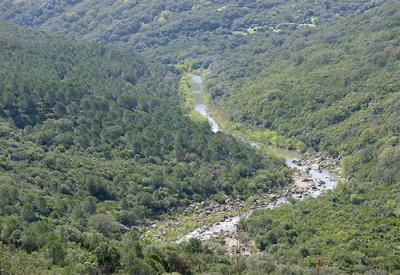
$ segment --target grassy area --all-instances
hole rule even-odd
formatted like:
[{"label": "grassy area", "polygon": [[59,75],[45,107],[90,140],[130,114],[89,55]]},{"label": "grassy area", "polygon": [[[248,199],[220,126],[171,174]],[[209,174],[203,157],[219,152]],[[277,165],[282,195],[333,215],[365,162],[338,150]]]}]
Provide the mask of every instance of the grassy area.
[{"label": "grassy area", "polygon": [[179,90],[183,96],[183,105],[188,114],[193,121],[198,122],[207,122],[207,119],[195,111],[194,108],[195,101],[193,93],[190,86],[191,79],[189,74],[183,74],[179,81]]},{"label": "grassy area", "polygon": [[257,33],[257,30],[261,27],[250,27],[245,31],[232,31],[233,36],[234,35],[241,36],[245,36],[255,34]]}]

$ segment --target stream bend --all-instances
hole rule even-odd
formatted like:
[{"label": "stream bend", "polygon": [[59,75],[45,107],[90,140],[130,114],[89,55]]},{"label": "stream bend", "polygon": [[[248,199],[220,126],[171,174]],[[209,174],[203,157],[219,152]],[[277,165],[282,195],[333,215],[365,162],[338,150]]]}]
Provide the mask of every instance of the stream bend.
[{"label": "stream bend", "polygon": [[[295,191],[288,195],[282,195],[275,197],[274,201],[266,205],[256,208],[259,209],[271,209],[283,204],[289,203],[289,197],[300,201],[306,197],[311,197],[315,198],[336,187],[337,181],[334,175],[327,169],[320,168],[318,164],[300,160],[301,159],[288,155],[285,156],[286,165],[291,168],[296,169],[298,174],[305,176],[308,183],[308,185],[302,187],[296,186],[303,190],[300,192]],[[204,241],[210,239],[214,234],[222,232],[227,233],[232,233],[237,230],[237,225],[241,219],[250,216],[255,209],[253,208],[239,215],[228,218],[221,222],[219,222],[208,227],[204,226],[196,229],[188,233],[176,243],[179,243],[186,239],[195,238]],[[200,75],[195,75],[191,75],[191,89],[194,94],[195,102],[195,110],[201,115],[207,118],[213,132],[216,133],[220,131],[220,127],[214,118],[210,115],[204,102],[204,98],[202,94],[202,79]],[[255,148],[259,148],[259,143],[250,140],[249,144]]]}]

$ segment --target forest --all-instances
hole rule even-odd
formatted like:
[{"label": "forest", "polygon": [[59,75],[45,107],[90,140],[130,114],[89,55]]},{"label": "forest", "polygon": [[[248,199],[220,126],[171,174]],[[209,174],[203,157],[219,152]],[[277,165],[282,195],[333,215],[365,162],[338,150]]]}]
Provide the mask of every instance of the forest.
[{"label": "forest", "polygon": [[[207,124],[192,122],[179,107],[179,96],[176,77],[146,60],[120,50],[66,39],[54,38],[1,22],[0,89],[1,138],[0,235],[4,257],[17,248],[25,264],[8,267],[0,266],[8,275],[23,272],[17,268],[48,268],[54,272],[91,273],[99,271],[106,273],[118,270],[137,274],[129,268],[148,268],[150,275],[154,269],[164,270],[164,267],[152,267],[152,257],[162,257],[151,250],[142,253],[137,226],[156,216],[206,198],[217,199],[223,195],[244,198],[258,192],[265,192],[289,183],[290,172],[278,157],[267,158],[229,136],[212,133]],[[171,271],[189,272],[191,266],[187,254],[183,260],[184,267],[171,267],[172,263],[162,263]],[[255,176],[263,178],[262,184],[243,192]],[[123,265],[122,261],[140,261],[137,266]],[[177,248],[172,247],[171,253],[178,253]]]},{"label": "forest", "polygon": [[376,180],[394,184],[397,177],[393,170],[399,155],[388,158],[387,153],[394,154],[399,151],[400,112],[399,82],[400,38],[400,25],[395,23],[400,16],[400,6],[395,3],[389,3],[381,8],[353,18],[346,18],[323,28],[308,38],[306,42],[293,40],[293,44],[302,43],[301,49],[295,50],[284,60],[278,57],[258,75],[243,79],[229,91],[229,96],[216,97],[215,101],[222,106],[227,117],[232,120],[252,125],[256,128],[274,130],[289,137],[297,139],[317,150],[322,150],[334,155],[340,155],[345,174],[353,176],[358,180]]},{"label": "forest", "polygon": [[[166,1],[4,0],[0,4],[0,53],[0,274],[316,274],[316,262],[322,265],[321,274],[397,274],[400,268],[400,5],[394,0],[316,1],[312,0],[196,1],[192,0]],[[178,215],[195,202],[233,200],[249,201],[260,195],[292,185],[293,171],[285,166],[284,160],[268,152],[257,150],[229,133],[212,133],[206,121],[192,116],[188,78],[182,75],[182,64],[191,64],[191,69],[207,72],[206,90],[211,110],[218,110],[221,119],[253,140],[310,154],[323,152],[339,160],[343,177],[336,190],[316,199],[308,199],[269,210],[259,210],[239,223],[240,241],[253,250],[249,257],[235,257],[226,252],[223,242],[205,243],[195,239],[179,244],[143,238],[148,224],[167,215]]]},{"label": "forest", "polygon": [[396,3],[389,3],[379,8],[362,15],[337,21],[312,35],[302,47],[294,51],[284,60],[278,57],[258,75],[234,84],[230,97],[221,97],[216,99],[226,111],[228,117],[243,124],[250,124],[259,129],[272,129],[289,137],[300,140],[309,146],[340,157],[342,170],[347,179],[332,193],[315,201],[309,201],[268,211],[259,211],[240,225],[245,233],[244,242],[254,240],[257,249],[286,263],[303,266],[313,266],[319,259],[326,265],[339,268],[342,272],[352,274],[387,274],[396,274],[400,266],[399,256],[400,162],[400,96],[399,92],[400,44],[400,26],[397,22],[400,17],[400,6]]},{"label": "forest", "polygon": [[[222,63],[219,69],[230,70],[246,74],[246,70],[241,69],[255,62],[264,62],[254,57],[261,55],[269,49],[265,41],[272,40],[270,36],[277,36],[275,43],[294,32],[313,33],[317,25],[332,21],[339,16],[359,14],[382,4],[385,0],[319,1],[313,0],[296,1],[292,0],[265,0],[238,1],[228,0],[220,1],[171,0],[129,1],[113,0],[105,1],[73,0],[69,1],[57,0],[35,1],[31,0],[19,1],[5,0],[0,3],[0,17],[20,24],[55,33],[71,35],[77,37],[109,43],[143,52],[157,59],[165,64],[169,64],[188,59],[197,59],[205,66]],[[233,53],[235,58],[228,59]]]}]

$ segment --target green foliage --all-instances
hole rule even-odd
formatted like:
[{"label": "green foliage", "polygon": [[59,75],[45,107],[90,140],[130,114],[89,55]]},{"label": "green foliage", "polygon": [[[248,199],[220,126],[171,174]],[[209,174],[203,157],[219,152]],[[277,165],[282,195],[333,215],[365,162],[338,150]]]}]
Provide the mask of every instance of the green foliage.
[{"label": "green foliage", "polygon": [[[351,175],[360,180],[380,180],[394,183],[398,177],[398,167],[393,160],[397,158],[398,134],[399,100],[398,92],[399,64],[398,39],[399,26],[393,23],[399,15],[398,5],[390,3],[355,17],[344,17],[331,24],[325,25],[306,38],[293,34],[289,36],[285,44],[272,47],[270,52],[287,47],[291,44],[302,43],[301,49],[290,49],[285,59],[278,55],[270,57],[271,64],[264,67],[262,74],[243,79],[232,87],[233,92],[230,97],[224,97],[217,101],[234,121],[245,122],[262,130],[256,134],[261,135],[266,127],[266,133],[273,133],[265,137],[272,143],[279,144],[279,140],[273,135],[274,131],[291,139],[299,140],[318,150],[323,150],[342,158],[342,164],[346,175]],[[387,169],[381,166],[384,157],[389,161]],[[296,143],[284,140],[280,143],[288,143],[291,147]],[[304,144],[298,143],[299,148],[304,148]],[[303,56],[300,63],[296,57]]]},{"label": "green foliage", "polygon": [[336,191],[316,200],[309,200],[289,206],[285,206],[270,210],[259,211],[252,215],[244,224],[245,231],[256,240],[258,250],[264,250],[267,255],[287,265],[291,264],[306,267],[315,264],[320,258],[323,267],[330,267],[335,266],[346,273],[364,273],[371,269],[388,271],[394,273],[400,268],[397,255],[400,243],[397,237],[399,233],[400,216],[396,214],[400,203],[397,196],[400,187],[399,183],[394,184],[361,183],[357,184],[341,184]]},{"label": "green foliage", "polygon": [[[136,275],[138,266],[144,275],[162,271],[188,273],[193,269],[192,261],[199,261],[199,265],[207,267],[199,258],[210,253],[193,241],[190,248],[169,247],[167,252],[160,252],[155,255],[141,252],[141,243],[137,239],[129,250],[123,248],[123,238],[128,232],[173,208],[181,208],[191,202],[207,199],[216,194],[226,194],[232,197],[246,197],[251,191],[240,193],[235,186],[239,181],[245,191],[259,173],[269,173],[276,176],[275,184],[262,187],[262,193],[289,183],[290,171],[282,165],[278,158],[259,155],[252,149],[223,134],[213,135],[208,125],[194,122],[181,110],[176,77],[140,58],[121,50],[54,38],[0,22],[0,117],[0,237],[7,249],[14,247],[23,250],[19,255],[21,261],[32,261],[24,252],[35,254],[44,262],[37,263],[38,268],[46,267],[54,273],[60,274],[104,272],[110,273],[122,270]],[[4,258],[8,273],[16,269],[11,262],[13,258]]]},{"label": "green foliage", "polygon": [[[237,1],[233,0],[211,1],[182,0],[178,2],[173,0],[166,0],[162,2],[156,0],[131,2],[127,1],[114,1],[110,3],[86,0],[76,1],[56,1],[43,3],[35,1],[4,1],[0,3],[0,17],[43,30],[98,40],[119,45],[148,53],[168,64],[189,60],[199,60],[193,63],[187,62],[178,69],[197,68],[201,65],[206,67],[211,64],[226,75],[220,77],[251,75],[254,71],[252,67],[259,71],[261,63],[268,64],[269,60],[263,55],[275,45],[281,45],[288,34],[297,33],[308,35],[320,26],[341,16],[363,12],[381,4],[386,1],[355,0],[351,1],[318,1],[314,0],[298,1],[294,0],[254,1]],[[57,71],[61,78],[69,67],[59,64]],[[280,52],[274,50],[275,55],[286,55],[287,48]],[[332,41],[338,37],[333,34],[327,36],[327,40]],[[301,48],[303,43],[299,42],[290,47]]]},{"label": "green foliage", "polygon": [[[282,135],[281,135],[276,131],[266,129],[262,131],[260,131],[242,130],[247,137],[251,140],[264,143],[264,144],[268,144],[282,148],[286,148],[286,149],[303,151],[304,152],[306,148],[306,145],[301,141],[296,141],[295,139],[286,137]],[[242,128],[244,127],[239,127]]]},{"label": "green foliage", "polygon": [[[0,238],[6,244],[0,244],[0,274],[87,274],[121,272],[129,274],[194,273],[297,274],[312,273],[317,260],[322,259],[325,274],[398,272],[400,206],[398,202],[400,161],[399,136],[399,97],[398,4],[394,1],[313,1],[278,0],[274,1],[141,1],[54,1],[0,1],[0,17],[43,30],[128,47],[131,52],[63,39],[51,39],[43,34],[0,23]],[[262,157],[225,134],[211,134],[207,124],[195,123],[183,114],[178,88],[184,95],[188,90],[188,81],[182,78],[179,84],[175,76],[133,55],[132,51],[143,52],[168,64],[185,63],[170,70],[185,72],[202,67],[211,69],[207,84],[214,104],[221,107],[229,120],[249,125],[247,135],[262,142],[303,151],[307,145],[340,157],[344,173],[352,180],[324,198],[256,213],[245,223],[244,229],[263,253],[235,263],[193,240],[180,246],[142,243],[130,234],[136,230],[131,227],[148,219],[205,198],[220,199],[220,194],[252,199],[256,195],[284,185],[289,181],[289,173],[276,158]],[[191,104],[189,92],[184,107]]]},{"label": "green foliage", "polygon": [[96,255],[99,266],[104,273],[108,274],[113,273],[117,269],[119,265],[120,255],[117,249],[109,243],[100,243],[96,248],[94,251],[95,255]]}]

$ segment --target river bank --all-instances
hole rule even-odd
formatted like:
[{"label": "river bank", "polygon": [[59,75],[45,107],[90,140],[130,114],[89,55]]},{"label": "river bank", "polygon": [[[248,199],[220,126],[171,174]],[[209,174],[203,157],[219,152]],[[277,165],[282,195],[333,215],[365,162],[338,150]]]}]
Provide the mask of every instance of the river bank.
[{"label": "river bank", "polygon": [[[150,224],[146,233],[148,238],[159,239],[165,241],[174,241],[178,243],[191,238],[196,238],[204,242],[217,238],[232,255],[238,252],[245,256],[251,255],[251,250],[239,242],[239,232],[237,226],[241,220],[249,216],[255,209],[271,209],[281,205],[291,203],[297,200],[302,200],[309,197],[314,198],[334,189],[340,176],[339,160],[322,153],[308,154],[302,154],[292,151],[274,148],[280,156],[284,158],[287,166],[293,170],[291,181],[287,186],[277,190],[272,190],[268,193],[259,195],[255,198],[245,201],[229,198],[225,196],[223,202],[205,201],[190,204],[182,213],[167,216]],[[203,94],[203,83],[200,75],[190,74],[190,88],[194,96],[194,109],[197,113],[206,118],[210,125],[211,130],[215,133],[221,131],[221,126],[208,111]],[[270,146],[262,142],[250,140],[245,136],[239,134],[238,139],[263,152],[270,152]]]},{"label": "river bank", "polygon": [[[209,201],[196,202],[191,204],[179,213],[175,213],[163,217],[159,220],[152,221],[148,226],[146,232],[146,238],[179,243],[187,239],[193,238],[197,238],[204,242],[216,238],[220,238],[226,246],[227,249],[234,251],[236,246],[239,242],[237,241],[238,233],[237,226],[241,219],[248,217],[255,209],[271,209],[281,205],[291,203],[298,200],[320,196],[336,187],[337,180],[340,176],[340,171],[335,165],[339,161],[321,153],[313,155],[305,156],[302,158],[297,158],[289,155],[285,158],[287,166],[293,169],[292,181],[285,187],[280,189],[272,190],[268,193],[258,195],[255,199],[245,201],[238,199],[233,199],[225,196],[223,202]],[[243,248],[244,255],[248,255],[250,250]],[[265,146],[261,144],[256,145],[260,147]]]},{"label": "river bank", "polygon": [[[317,197],[335,188],[337,183],[336,177],[339,176],[339,170],[335,169],[335,175],[326,168],[331,166],[337,161],[321,154],[316,154],[314,156],[302,159],[286,157],[286,165],[294,170],[291,184],[279,190],[276,190],[269,193],[260,195],[251,204],[247,210],[242,211],[239,215],[233,216],[225,215],[223,220],[211,226],[203,226],[185,235],[180,241],[191,238],[197,238],[203,241],[210,239],[213,234],[224,232],[225,233],[232,233],[236,230],[236,226],[242,218],[248,217],[256,209],[271,209],[283,204],[291,203],[294,200],[302,200],[308,197]],[[222,209],[239,209],[244,207],[243,202],[239,203],[234,206],[228,204],[222,205]],[[197,216],[201,219],[204,214]]]},{"label": "river bank", "polygon": [[194,102],[194,110],[199,114],[205,118],[206,118],[209,123],[211,127],[212,132],[216,133],[222,130],[220,126],[214,118],[209,114],[205,99],[205,97],[203,91],[204,90],[202,77],[199,75],[193,74],[189,74],[190,80],[190,87],[193,94]]},{"label": "river bank", "polygon": [[[301,200],[308,197],[316,197],[336,188],[337,179],[340,175],[339,160],[322,153],[310,154],[303,155],[302,157],[289,151],[281,150],[287,166],[293,169],[292,183],[288,186],[270,193],[259,196],[251,205],[248,210],[243,210],[240,215],[230,216],[225,214],[223,220],[209,227],[203,226],[189,233],[177,242],[194,237],[204,241],[210,239],[215,233],[223,233],[224,242],[228,250],[234,250],[237,242],[237,225],[241,219],[251,215],[254,209],[267,208],[273,208],[285,203],[289,203],[293,200]],[[200,75],[191,75],[192,80],[192,91],[201,97],[201,89],[193,89],[197,85],[202,85],[202,79]],[[239,134],[239,138],[244,142],[256,148],[265,150],[265,144],[256,141],[250,140],[245,136]],[[209,122],[213,130],[214,127],[213,121],[217,124],[204,107],[204,112],[198,112],[202,115],[213,119]],[[246,255],[249,254],[248,248],[243,247],[238,249]],[[224,205],[223,209],[235,209],[235,206],[229,205]],[[240,207],[244,202],[235,205]],[[199,218],[202,218],[200,214]]]}]

